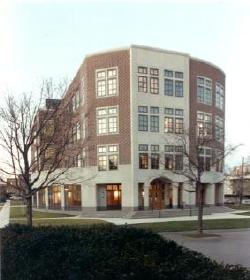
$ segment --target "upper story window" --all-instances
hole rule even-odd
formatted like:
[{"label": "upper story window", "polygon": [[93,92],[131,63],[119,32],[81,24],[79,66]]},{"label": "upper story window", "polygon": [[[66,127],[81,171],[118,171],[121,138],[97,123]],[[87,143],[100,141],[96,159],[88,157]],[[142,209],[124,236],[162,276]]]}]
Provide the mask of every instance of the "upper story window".
[{"label": "upper story window", "polygon": [[159,94],[159,69],[155,68],[150,68],[149,67],[149,72],[147,67],[146,67],[139,66],[138,69],[138,92],[142,92],[147,93],[148,91],[148,81],[149,83],[149,87],[150,93],[155,94]]},{"label": "upper story window", "polygon": [[168,96],[183,97],[183,82],[184,76],[183,72],[175,72],[171,70],[164,70],[164,76],[168,78],[165,78],[164,81],[164,94]]},{"label": "upper story window", "polygon": [[219,116],[216,116],[215,119],[215,137],[217,141],[222,142],[223,142],[224,138],[224,123],[223,119]]},{"label": "upper story window", "polygon": [[212,136],[212,115],[207,113],[201,112],[197,112],[197,136]]},{"label": "upper story window", "polygon": [[182,170],[183,168],[183,146],[165,145],[165,169],[170,170]]},{"label": "upper story window", "polygon": [[77,90],[76,90],[72,98],[72,111],[74,112],[79,108],[80,104],[80,93],[79,89]]},{"label": "upper story window", "polygon": [[118,72],[117,67],[115,68],[110,68],[99,70],[96,71],[96,93],[97,97],[113,96],[118,94]]},{"label": "upper story window", "polygon": [[198,160],[198,168],[202,171],[210,171],[211,167],[212,151],[212,149],[208,147],[200,147],[199,151]]},{"label": "upper story window", "polygon": [[75,143],[81,139],[81,133],[80,126],[80,122],[77,122],[72,129],[72,142]]},{"label": "upper story window", "polygon": [[139,144],[139,148],[138,146],[139,152],[139,168],[142,169],[148,169],[149,165],[148,147],[148,145],[146,144]]},{"label": "upper story window", "polygon": [[118,106],[114,106],[110,107],[105,107],[97,108],[97,135],[110,134],[114,134],[118,133]]},{"label": "upper story window", "polygon": [[159,169],[160,163],[159,145],[151,145],[151,169]]},{"label": "upper story window", "polygon": [[224,107],[224,88],[221,84],[217,82],[216,85],[216,101],[215,103],[217,108],[221,109],[222,111]]},{"label": "upper story window", "polygon": [[146,106],[138,106],[138,130],[141,131],[148,131],[149,129],[149,125],[148,123],[150,119],[150,131],[153,132],[159,132],[159,107],[150,107],[150,115],[148,115],[148,107]]},{"label": "upper story window", "polygon": [[119,154],[118,149],[118,145],[101,145],[103,146],[98,146],[97,154],[98,158],[98,169],[99,171],[116,170],[118,169],[118,156]]},{"label": "upper story window", "polygon": [[165,108],[164,112],[166,116],[165,115],[164,122],[164,132],[169,133],[173,133],[182,134],[184,131],[184,111],[183,109]]},{"label": "upper story window", "polygon": [[44,132],[45,136],[49,136],[47,137],[53,136],[55,130],[55,126],[54,121],[52,118],[51,120],[49,120],[46,122],[45,123]]},{"label": "upper story window", "polygon": [[208,105],[212,105],[212,80],[206,77],[197,77],[197,100],[200,104],[201,103]]}]

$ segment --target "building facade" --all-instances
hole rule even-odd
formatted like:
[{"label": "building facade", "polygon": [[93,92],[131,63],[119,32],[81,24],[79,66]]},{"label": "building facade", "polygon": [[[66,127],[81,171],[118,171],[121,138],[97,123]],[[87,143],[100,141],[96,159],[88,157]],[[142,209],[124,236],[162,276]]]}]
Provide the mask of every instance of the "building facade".
[{"label": "building facade", "polygon": [[[83,211],[98,211],[116,209],[124,212],[133,210],[146,209],[180,208],[196,204],[196,195],[193,186],[181,172],[186,162],[183,150],[193,151],[197,135],[207,135],[214,139],[212,147],[210,145],[202,147],[199,159],[203,162],[205,171],[203,181],[206,186],[204,200],[206,205],[223,204],[223,165],[221,161],[212,166],[212,160],[218,151],[224,150],[225,96],[225,75],[217,66],[185,54],[149,47],[133,45],[127,48],[113,50],[86,56],[64,98],[72,101],[70,111],[76,123],[72,133],[73,141],[82,143],[82,150],[72,163],[67,176],[61,176],[57,183],[37,192],[33,198],[34,205],[38,207],[65,209],[77,209]],[[181,136],[186,139],[186,148],[179,140]]]}]

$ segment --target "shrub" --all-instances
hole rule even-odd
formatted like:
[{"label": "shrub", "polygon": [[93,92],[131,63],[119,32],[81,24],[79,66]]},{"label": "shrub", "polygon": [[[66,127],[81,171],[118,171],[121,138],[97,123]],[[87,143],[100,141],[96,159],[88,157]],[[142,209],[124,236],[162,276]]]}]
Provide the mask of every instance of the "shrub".
[{"label": "shrub", "polygon": [[14,225],[5,229],[2,234],[3,268],[3,279],[14,280],[48,280],[52,279],[61,280],[92,280],[145,279],[193,280],[197,279],[210,280],[234,280],[239,279],[243,280],[250,279],[250,271],[238,266],[224,266],[203,256],[178,245],[173,241],[167,241],[158,235],[141,229],[103,225],[88,227],[46,227],[30,228],[26,226]]}]

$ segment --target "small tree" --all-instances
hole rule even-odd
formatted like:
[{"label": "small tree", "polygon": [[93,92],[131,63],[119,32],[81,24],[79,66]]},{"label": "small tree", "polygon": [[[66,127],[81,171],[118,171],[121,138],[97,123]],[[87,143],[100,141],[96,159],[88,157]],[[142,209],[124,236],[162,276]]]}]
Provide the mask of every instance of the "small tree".
[{"label": "small tree", "polygon": [[[74,131],[76,124],[70,113],[71,98],[57,99],[53,98],[63,97],[67,89],[66,83],[53,84],[52,80],[47,80],[42,83],[38,102],[35,98],[33,94],[23,94],[19,100],[12,95],[8,95],[6,99],[6,104],[0,108],[0,145],[4,150],[6,154],[6,159],[2,162],[0,180],[5,182],[7,177],[15,178],[12,187],[18,190],[26,202],[27,208],[27,224],[32,226],[32,196],[38,191],[55,182],[65,173],[82,150],[83,146],[83,142],[74,143]],[[46,104],[46,108],[40,109]]]},{"label": "small tree", "polygon": [[[203,219],[204,197],[205,190],[206,186],[204,180],[204,174],[212,169],[211,168],[221,169],[220,172],[222,172],[222,167],[225,157],[235,151],[238,146],[230,146],[226,147],[222,150],[217,148],[217,141],[209,135],[200,134],[197,136],[192,137],[187,133],[177,138],[177,142],[183,146],[183,157],[184,159],[183,170],[177,171],[173,171],[177,174],[183,175],[187,178],[187,182],[193,187],[196,194],[196,201],[198,209],[198,217],[197,230],[199,235],[203,235]],[[205,151],[205,147],[209,149],[206,150],[212,152],[207,159],[203,156]],[[190,138],[193,141],[190,146]]]}]

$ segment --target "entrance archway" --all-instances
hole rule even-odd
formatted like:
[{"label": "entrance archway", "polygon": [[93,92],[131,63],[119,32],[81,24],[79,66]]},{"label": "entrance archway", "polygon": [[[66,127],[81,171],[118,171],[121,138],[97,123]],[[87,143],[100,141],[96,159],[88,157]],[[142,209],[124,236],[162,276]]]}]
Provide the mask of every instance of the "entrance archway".
[{"label": "entrance archway", "polygon": [[166,208],[172,208],[173,206],[173,192],[171,184],[171,181],[166,178],[162,177],[155,179],[151,182],[149,190],[149,207],[152,209],[158,209],[158,210]]}]

